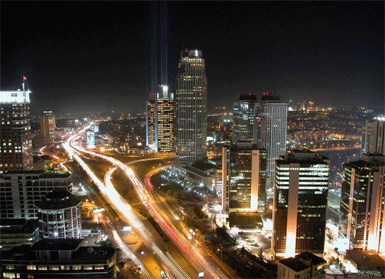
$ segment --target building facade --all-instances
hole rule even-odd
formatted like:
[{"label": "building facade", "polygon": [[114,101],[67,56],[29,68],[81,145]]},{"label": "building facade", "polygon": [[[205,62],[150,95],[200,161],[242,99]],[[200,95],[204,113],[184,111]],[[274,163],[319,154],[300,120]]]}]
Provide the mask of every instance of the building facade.
[{"label": "building facade", "polygon": [[91,130],[92,129],[88,130],[87,129],[86,135],[86,139],[87,147],[90,148],[95,148],[95,133],[93,129]]},{"label": "building facade", "polygon": [[1,264],[2,278],[42,278],[46,279],[69,278],[96,278],[111,279],[116,278],[116,254],[114,248],[110,247],[100,248],[102,247],[91,247],[83,246],[85,240],[79,239],[43,239],[32,245],[22,245],[1,253]]},{"label": "building facade", "polygon": [[205,61],[202,57],[202,51],[198,50],[182,51],[178,67],[178,71],[176,79],[175,105],[176,145],[176,162],[180,164],[188,164],[205,159],[206,155],[207,121],[207,82]]},{"label": "building facade", "polygon": [[360,160],[344,164],[344,169],[345,179],[342,185],[340,210],[341,214],[339,228],[340,233],[350,241],[351,248],[366,250],[373,250],[377,252],[385,252],[385,206],[384,202],[385,198],[385,156],[380,155],[362,154]]},{"label": "building facade", "polygon": [[272,196],[272,189],[274,177],[275,164],[275,160],[279,159],[279,156],[285,155],[286,151],[287,129],[287,104],[282,102],[278,96],[274,96],[271,92],[264,92],[260,101],[256,103],[255,109],[254,130],[254,143],[256,143],[259,148],[266,149],[267,155],[267,168],[266,166],[267,183],[266,188],[268,197]]},{"label": "building facade", "polygon": [[157,131],[158,144],[157,151],[162,152],[173,152],[174,148],[174,94],[168,91],[168,86],[162,84],[159,88],[159,92],[157,96]]},{"label": "building facade", "polygon": [[28,91],[0,91],[0,170],[0,174],[9,171],[31,170],[33,166],[31,131],[30,116],[30,97],[31,91],[27,90]]},{"label": "building facade", "polygon": [[265,204],[265,197],[266,159],[266,154],[265,150],[258,149],[256,145],[254,145],[250,142],[239,142],[230,146],[224,146],[222,150],[222,209],[224,212],[239,211],[256,211],[259,209],[263,209]]},{"label": "building facade", "polygon": [[384,117],[371,120],[366,120],[366,124],[363,128],[362,141],[362,145],[363,153],[380,154],[385,155],[385,118]]},{"label": "building facade", "polygon": [[73,196],[70,192],[64,189],[57,188],[50,192],[39,202],[36,205],[38,212],[38,217],[40,229],[43,238],[49,238],[53,239],[58,238],[76,238],[78,239],[82,237],[81,215],[80,204],[81,206],[81,201]]},{"label": "building facade", "polygon": [[40,116],[40,132],[42,137],[47,138],[51,141],[54,139],[54,135],[56,128],[56,120],[55,115],[51,112],[53,111],[44,111]]},{"label": "building facade", "polygon": [[147,99],[146,106],[146,146],[150,147],[151,149],[155,150],[155,143],[157,142],[156,137],[156,108],[156,103],[155,99],[156,95],[151,93],[150,94],[148,101]]},{"label": "building facade", "polygon": [[256,95],[251,93],[246,94],[242,94],[239,99],[239,101],[234,103],[233,110],[233,124],[234,122],[233,131],[233,142],[235,143],[239,141],[253,141],[254,126],[255,110],[255,105],[257,101]]},{"label": "building facade", "polygon": [[295,254],[307,251],[322,255],[324,248],[326,217],[326,212],[328,192],[329,174],[329,166],[330,162],[327,158],[307,150],[294,150],[287,153],[286,156],[276,161],[275,181],[274,181],[273,216],[272,249],[274,256],[294,257]]},{"label": "building facade", "polygon": [[40,234],[38,225],[36,220],[14,219],[1,219],[0,228],[0,250],[8,250],[15,247],[26,244],[32,245],[33,244],[40,240]]},{"label": "building facade", "polygon": [[40,171],[13,171],[0,175],[0,219],[37,219],[38,217],[37,211],[35,204],[51,191],[56,188],[60,188],[71,191],[72,187],[72,181],[71,174],[68,172],[54,172],[56,173]]}]

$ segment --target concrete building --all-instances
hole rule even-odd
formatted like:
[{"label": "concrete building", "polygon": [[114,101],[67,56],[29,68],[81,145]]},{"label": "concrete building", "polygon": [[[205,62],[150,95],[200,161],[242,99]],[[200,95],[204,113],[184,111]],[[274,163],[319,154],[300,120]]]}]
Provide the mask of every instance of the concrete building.
[{"label": "concrete building", "polygon": [[56,120],[55,115],[51,112],[53,111],[43,111],[43,112],[40,116],[40,135],[45,138],[48,138],[50,142],[51,141],[54,139],[54,135],[56,128]]},{"label": "concrete building", "polygon": [[116,278],[116,254],[114,248],[110,247],[103,248],[83,246],[84,239],[43,239],[32,245],[22,245],[1,253],[1,264],[2,278],[42,278],[47,279],[70,278],[96,278],[111,279]]},{"label": "concrete building", "polygon": [[380,154],[385,155],[385,117],[381,117],[373,120],[366,120],[366,124],[363,128],[362,141],[362,145],[363,153]]},{"label": "concrete building", "polygon": [[367,250],[373,250],[379,252],[385,252],[385,206],[384,202],[385,198],[385,156],[381,155],[363,154],[358,161],[346,163],[343,167],[345,176],[345,179],[342,185],[340,210],[341,214],[339,228],[340,233],[350,241],[351,248]]},{"label": "concrete building", "polygon": [[279,159],[279,157],[285,155],[286,151],[287,129],[287,104],[282,102],[281,101],[279,96],[275,96],[270,92],[264,92],[262,95],[261,100],[257,102],[255,108],[254,131],[254,142],[259,147],[257,148],[266,149],[267,155],[267,161],[266,174],[267,178],[266,185],[267,194],[268,198],[271,198],[273,193],[273,185],[275,165],[275,160]]},{"label": "concrete building", "polygon": [[233,131],[233,142],[235,143],[239,141],[253,141],[254,127],[255,109],[255,105],[257,102],[257,98],[255,94],[250,93],[246,94],[242,94],[237,102],[234,103],[233,110],[233,124],[234,122]]},{"label": "concrete building", "polygon": [[30,94],[33,92],[24,90],[22,91],[0,91],[0,174],[9,171],[31,170],[33,165],[32,144],[31,135],[30,112]]},{"label": "concrete building", "polygon": [[50,192],[40,201],[36,205],[38,212],[38,217],[41,234],[43,239],[48,238],[54,239],[57,238],[76,238],[78,239],[82,237],[81,214],[80,205],[81,201],[73,196],[70,192],[64,189],[57,188]]},{"label": "concrete building", "polygon": [[224,146],[222,150],[222,209],[224,212],[239,211],[256,211],[259,209],[263,209],[265,204],[265,191],[266,165],[266,154],[265,150],[258,149],[256,145],[254,145],[250,142],[237,142],[239,143],[228,146]]},{"label": "concrete building", "polygon": [[275,257],[292,257],[299,253],[307,251],[317,254],[322,255],[324,251],[326,216],[326,210],[327,204],[330,162],[327,158],[307,150],[292,150],[279,160],[276,160],[276,166],[274,186],[273,214],[272,250]]},{"label": "concrete building", "polygon": [[302,279],[320,279],[324,277],[323,271],[325,267],[326,261],[323,259],[311,253],[307,252],[302,252],[304,253],[299,254],[293,258],[292,257],[278,261],[278,266],[277,279],[291,279],[295,278]]},{"label": "concrete building", "polygon": [[207,82],[205,61],[202,57],[202,50],[193,50],[182,52],[178,67],[178,71],[175,84],[176,90],[175,94],[176,144],[176,164],[185,165],[200,161],[206,158],[207,119]]},{"label": "concrete building", "polygon": [[35,204],[51,191],[56,188],[60,188],[71,191],[72,187],[72,182],[71,173],[65,172],[23,171],[22,172],[14,171],[0,175],[0,219],[37,219],[38,217],[37,211]]}]

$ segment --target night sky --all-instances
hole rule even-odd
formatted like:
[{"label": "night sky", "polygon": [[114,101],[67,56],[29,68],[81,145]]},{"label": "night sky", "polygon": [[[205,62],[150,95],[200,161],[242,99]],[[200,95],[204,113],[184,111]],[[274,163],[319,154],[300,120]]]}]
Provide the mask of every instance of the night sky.
[{"label": "night sky", "polygon": [[[202,49],[207,67],[209,110],[218,105],[230,106],[242,94],[253,92],[259,95],[264,91],[273,91],[285,101],[314,100],[317,104],[363,106],[373,109],[384,108],[384,2],[339,2],[169,2],[168,73],[169,83],[173,92],[178,61],[182,47]],[[48,108],[58,115],[70,112],[102,111],[137,112],[145,110],[145,99],[150,90],[149,47],[149,3],[143,2],[1,2],[1,90],[13,90],[21,88],[22,75],[28,76],[28,88],[32,90],[32,113],[37,114]]]}]

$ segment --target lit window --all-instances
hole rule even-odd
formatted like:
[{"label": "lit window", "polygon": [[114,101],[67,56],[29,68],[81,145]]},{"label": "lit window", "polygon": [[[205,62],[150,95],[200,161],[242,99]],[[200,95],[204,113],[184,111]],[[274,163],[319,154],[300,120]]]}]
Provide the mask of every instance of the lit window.
[{"label": "lit window", "polygon": [[81,270],[81,266],[79,265],[74,265],[73,267],[72,265],[72,270]]},{"label": "lit window", "polygon": [[38,266],[38,270],[47,270],[47,266]]},{"label": "lit window", "polygon": [[28,265],[27,268],[27,270],[36,270],[36,266],[34,265]]},{"label": "lit window", "polygon": [[50,270],[59,270],[59,266],[50,266]]},{"label": "lit window", "polygon": [[61,266],[61,270],[70,270],[70,266]]},{"label": "lit window", "polygon": [[91,265],[87,266],[84,266],[83,269],[86,270],[92,270],[93,268],[93,266]]},{"label": "lit window", "polygon": [[104,265],[96,265],[94,266],[95,270],[104,270]]},{"label": "lit window", "polygon": [[5,269],[10,270],[14,270],[14,265],[7,265],[6,264]]}]

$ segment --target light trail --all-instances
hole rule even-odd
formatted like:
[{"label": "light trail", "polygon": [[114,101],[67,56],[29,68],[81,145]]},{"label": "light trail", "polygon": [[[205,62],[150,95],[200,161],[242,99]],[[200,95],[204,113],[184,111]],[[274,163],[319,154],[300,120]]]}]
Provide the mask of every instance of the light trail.
[{"label": "light trail", "polygon": [[[225,274],[209,263],[207,261],[195,248],[184,235],[183,235],[168,221],[166,217],[161,214],[161,210],[148,190],[139,179],[132,169],[117,159],[88,150],[72,143],[77,138],[88,129],[88,125],[75,135],[69,138],[64,146],[67,148],[73,148],[80,152],[90,154],[108,161],[118,167],[127,175],[137,192],[142,201],[152,216],[156,221],[173,241],[190,259],[194,263],[198,264],[200,271],[204,272],[206,277],[222,279],[228,278]],[[108,197],[107,199],[111,200],[117,210],[128,219],[133,218],[134,215],[130,207],[122,197],[116,191],[113,186],[105,186],[81,159],[75,152],[72,152],[75,160],[83,162],[85,169],[89,170],[91,179],[97,181],[97,186],[102,189],[102,193]],[[140,229],[139,225],[134,221],[138,225],[134,226],[138,231]],[[185,278],[183,275],[178,278]],[[147,241],[149,237],[145,237]],[[172,271],[176,271],[174,267]]]},{"label": "light trail", "polygon": [[[63,145],[63,146],[73,159],[75,159],[88,175],[98,188],[106,200],[110,201],[110,203],[114,208],[122,216],[132,225],[137,233],[140,234],[151,247],[156,247],[159,249],[153,249],[164,262],[177,276],[177,278],[185,278],[190,279],[189,275],[180,273],[181,267],[173,262],[163,254],[159,254],[159,251],[161,251],[153,241],[151,234],[132,210],[130,205],[121,197],[114,187],[111,181],[111,175],[114,168],[109,171],[105,176],[108,183],[104,184],[80,157],[76,151],[87,153],[107,160],[116,165],[119,164],[124,166],[124,164],[118,161],[113,158],[90,151],[84,149],[78,146],[74,147],[72,142],[88,129],[86,127],[77,134],[69,138]],[[136,177],[135,183],[139,182]],[[116,161],[112,162],[106,158]]]}]

